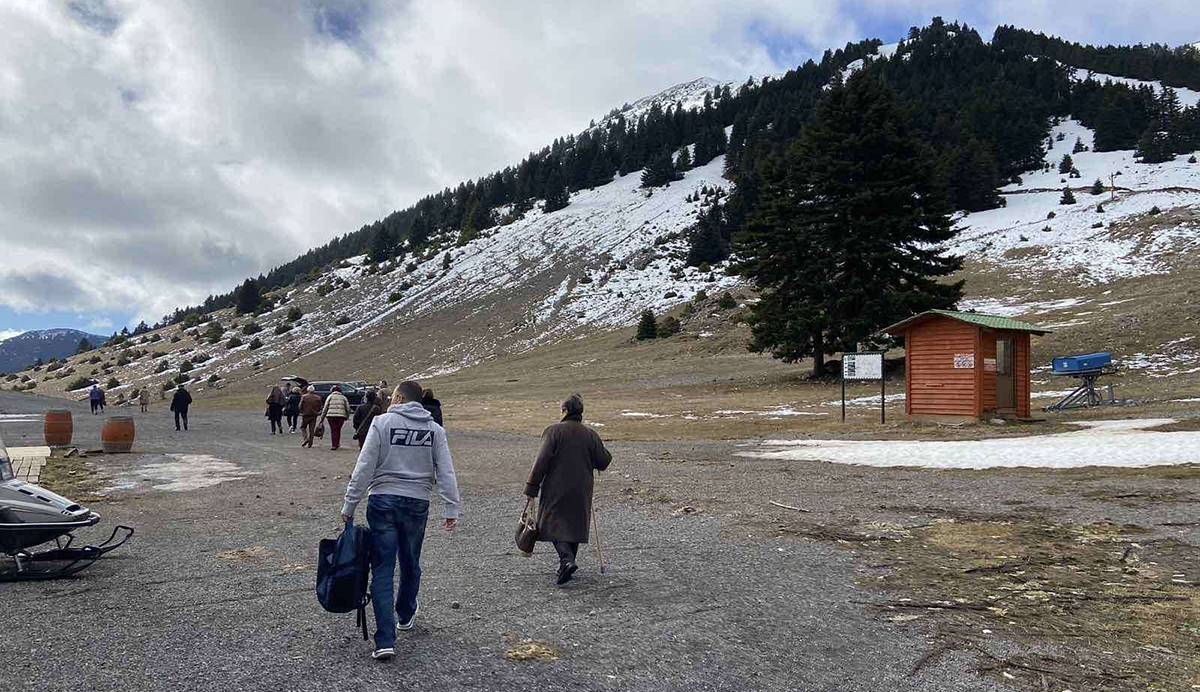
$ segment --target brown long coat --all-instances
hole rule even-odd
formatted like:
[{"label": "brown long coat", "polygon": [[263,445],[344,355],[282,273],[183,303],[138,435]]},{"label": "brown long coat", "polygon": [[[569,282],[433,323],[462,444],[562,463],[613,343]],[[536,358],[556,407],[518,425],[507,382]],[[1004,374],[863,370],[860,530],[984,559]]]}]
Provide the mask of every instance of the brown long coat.
[{"label": "brown long coat", "polygon": [[603,471],[610,465],[612,458],[597,433],[583,424],[580,418],[568,416],[561,422],[547,428],[542,435],[543,443],[526,486],[525,495],[535,499],[540,494],[537,523],[540,541],[562,541],[576,543],[588,543],[594,482],[593,470]]}]

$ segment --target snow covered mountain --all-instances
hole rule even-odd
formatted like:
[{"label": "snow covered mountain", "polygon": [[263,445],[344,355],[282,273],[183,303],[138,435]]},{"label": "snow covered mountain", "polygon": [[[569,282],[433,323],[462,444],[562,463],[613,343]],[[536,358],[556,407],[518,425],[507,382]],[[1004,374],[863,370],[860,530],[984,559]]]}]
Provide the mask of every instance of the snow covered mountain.
[{"label": "snow covered mountain", "polygon": [[[308,281],[273,292],[276,308],[257,317],[236,316],[228,309],[211,314],[216,325],[173,326],[136,339],[122,355],[111,349],[70,363],[73,376],[116,376],[120,388],[159,387],[183,377],[199,383],[197,390],[240,382],[260,387],[287,373],[316,378],[374,379],[445,374],[494,358],[632,325],[643,310],[666,312],[694,299],[701,292],[714,297],[739,285],[722,267],[687,268],[685,232],[707,205],[721,203],[731,184],[722,177],[724,158],[719,157],[668,186],[644,191],[637,171],[598,188],[572,193],[568,207],[546,215],[538,205],[510,221],[464,243],[451,234],[419,256],[376,266],[357,256]],[[1055,124],[1045,157],[1051,164],[1070,152],[1081,179],[1035,170],[1001,190],[1005,207],[957,217],[961,233],[951,249],[966,257],[967,298],[960,307],[1028,317],[1059,329],[1063,342],[1088,344],[1088,332],[1101,317],[1121,312],[1131,300],[1129,279],[1150,280],[1200,263],[1200,166],[1183,157],[1154,166],[1133,161],[1133,151],[1093,152],[1093,133],[1072,119]],[[623,110],[632,119],[658,105],[699,105],[718,83],[702,78],[640,100]],[[1183,362],[1192,335],[1184,322],[1142,339],[1177,344],[1169,363]],[[1126,365],[1172,372],[1156,351],[1138,352]],[[36,388],[61,396],[63,377],[44,378]],[[1200,103],[1200,93],[1177,89],[1183,104]],[[1136,82],[1076,70],[1076,78]],[[1076,203],[1060,204],[1064,186],[1072,187]],[[707,327],[693,329],[690,338],[711,338]],[[894,45],[877,49],[882,58],[899,49]],[[1105,189],[1092,195],[1097,178]]]},{"label": "snow covered mountain", "polygon": [[81,340],[87,338],[95,347],[108,340],[107,336],[92,334],[72,329],[48,329],[26,332],[0,342],[0,373],[14,372],[22,369],[39,359],[45,362],[53,358],[61,358],[75,354]]}]

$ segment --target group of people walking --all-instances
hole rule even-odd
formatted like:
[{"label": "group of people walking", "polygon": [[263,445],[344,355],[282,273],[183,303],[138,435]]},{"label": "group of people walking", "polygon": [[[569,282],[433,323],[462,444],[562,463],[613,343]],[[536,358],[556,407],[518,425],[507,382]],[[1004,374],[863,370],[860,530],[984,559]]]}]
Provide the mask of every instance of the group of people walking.
[{"label": "group of people walking", "polygon": [[[444,502],[443,525],[451,533],[457,528],[462,504],[449,445],[441,419],[440,401],[414,381],[405,381],[392,392],[389,406],[382,408],[387,395],[372,391],[356,413],[355,427],[361,450],[346,489],[340,516],[341,522],[352,522],[358,506],[366,499],[365,513],[371,537],[371,599],[377,626],[372,657],[380,661],[394,658],[397,633],[413,629],[419,609],[420,561],[431,496],[435,484]],[[597,433],[583,424],[584,404],[579,394],[562,401],[562,421],[547,428],[523,492],[530,503],[539,498],[536,524],[538,541],[552,543],[558,556],[557,584],[570,581],[577,570],[578,545],[589,542],[595,472],[607,469],[613,459]],[[401,572],[398,593],[394,578],[397,561]]]},{"label": "group of people walking", "polygon": [[[359,450],[363,448],[368,430],[375,417],[385,412],[394,400],[393,395],[383,392],[387,381],[381,381],[379,388],[368,387],[361,404],[353,408],[340,385],[334,385],[323,401],[313,385],[308,385],[303,393],[298,385],[273,386],[266,400],[266,416],[270,422],[271,434],[284,434],[284,416],[291,433],[296,433],[298,421],[302,437],[301,447],[312,448],[315,438],[323,436],[325,423],[329,426],[331,450],[340,450],[342,429],[347,421],[351,421],[353,432],[352,438],[358,442]],[[418,402],[427,410],[438,425],[442,424],[441,403],[429,389],[424,389]]]}]

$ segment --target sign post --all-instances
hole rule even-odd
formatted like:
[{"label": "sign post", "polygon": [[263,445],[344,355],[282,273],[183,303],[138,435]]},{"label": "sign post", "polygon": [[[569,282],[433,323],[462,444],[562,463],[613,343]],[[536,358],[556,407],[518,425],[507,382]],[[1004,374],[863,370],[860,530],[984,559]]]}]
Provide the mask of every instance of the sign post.
[{"label": "sign post", "polygon": [[880,416],[881,425],[885,421],[886,385],[883,370],[883,352],[860,352],[843,354],[842,361],[842,421],[846,421],[846,381],[869,381],[878,379],[881,383]]}]

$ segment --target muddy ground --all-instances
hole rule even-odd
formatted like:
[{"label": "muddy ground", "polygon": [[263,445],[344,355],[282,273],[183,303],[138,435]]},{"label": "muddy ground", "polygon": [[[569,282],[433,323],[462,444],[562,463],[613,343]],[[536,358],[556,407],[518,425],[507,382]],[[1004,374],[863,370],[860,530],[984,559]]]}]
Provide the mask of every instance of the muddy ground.
[{"label": "muddy ground", "polygon": [[[594,553],[586,550],[577,582],[554,588],[552,550],[542,545],[531,560],[517,556],[511,544],[522,484],[538,440],[527,435],[450,430],[465,506],[461,529],[451,536],[431,522],[425,546],[421,615],[391,664],[374,664],[349,617],[320,611],[312,591],[316,542],[336,534],[341,495],[354,452],[299,449],[299,436],[270,436],[260,412],[194,410],[192,431],[178,434],[158,402],[149,415],[137,414],[137,454],[60,462],[47,477],[106,516],[101,528],[123,521],[139,530],[130,543],[72,581],[0,585],[5,621],[0,657],[8,690],[285,689],[874,690],[1189,690],[1200,684],[1200,548],[1200,468],[954,471],[873,468],[735,457],[754,441],[613,441],[614,467],[599,480],[597,503],[609,574],[599,575]],[[62,403],[4,392],[0,412],[39,412]],[[101,421],[76,406],[76,442],[95,447]],[[8,445],[37,444],[41,435],[38,424],[0,425]]]}]

